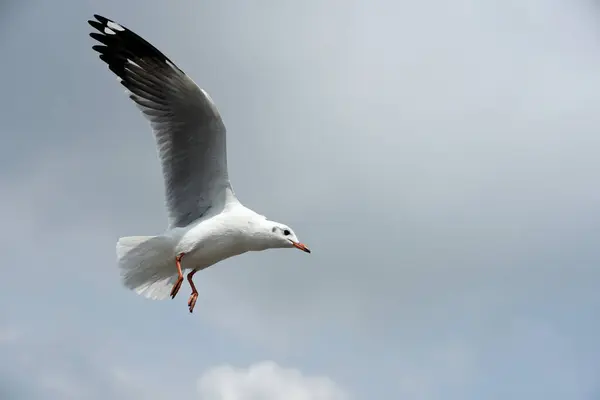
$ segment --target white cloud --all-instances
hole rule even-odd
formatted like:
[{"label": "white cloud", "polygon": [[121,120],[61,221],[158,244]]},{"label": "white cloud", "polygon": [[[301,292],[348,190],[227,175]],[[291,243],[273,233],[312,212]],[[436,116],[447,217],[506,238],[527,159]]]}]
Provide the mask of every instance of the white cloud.
[{"label": "white cloud", "polygon": [[349,398],[346,393],[329,378],[321,376],[305,376],[298,370],[280,367],[276,363],[269,361],[252,364],[249,368],[237,368],[227,365],[216,367],[209,370],[200,378],[198,385],[201,400],[333,400],[344,400]]}]

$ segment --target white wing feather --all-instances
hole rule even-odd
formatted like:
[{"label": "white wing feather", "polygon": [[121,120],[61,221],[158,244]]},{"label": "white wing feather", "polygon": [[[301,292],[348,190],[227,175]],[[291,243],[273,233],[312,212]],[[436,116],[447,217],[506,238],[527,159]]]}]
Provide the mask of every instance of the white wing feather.
[{"label": "white wing feather", "polygon": [[101,33],[94,32],[89,35],[103,44],[93,47],[130,92],[130,97],[150,122],[154,132],[161,162],[165,186],[165,194],[170,227],[183,227],[208,213],[218,213],[231,202],[237,202],[228,177],[226,150],[226,129],[217,108],[208,94],[198,86],[166,56],[145,40],[127,28],[101,16],[95,15],[96,21],[87,21]]}]

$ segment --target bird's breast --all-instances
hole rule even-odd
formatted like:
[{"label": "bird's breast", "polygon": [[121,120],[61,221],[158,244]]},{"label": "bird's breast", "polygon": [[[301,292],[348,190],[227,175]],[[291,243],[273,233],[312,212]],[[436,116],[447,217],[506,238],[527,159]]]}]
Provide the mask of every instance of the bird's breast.
[{"label": "bird's breast", "polygon": [[242,232],[238,230],[219,223],[219,221],[206,221],[190,229],[182,238],[178,246],[178,251],[184,253],[181,266],[185,269],[203,269],[230,257],[241,254],[248,251]]}]

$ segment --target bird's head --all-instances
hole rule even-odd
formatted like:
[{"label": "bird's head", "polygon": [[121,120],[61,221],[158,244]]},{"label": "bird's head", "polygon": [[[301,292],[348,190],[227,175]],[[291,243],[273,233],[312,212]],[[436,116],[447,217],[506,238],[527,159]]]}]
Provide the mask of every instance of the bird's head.
[{"label": "bird's head", "polygon": [[264,229],[269,242],[269,247],[274,248],[296,248],[307,253],[311,253],[310,249],[305,244],[301,243],[292,229],[284,224],[266,220],[263,226]]}]

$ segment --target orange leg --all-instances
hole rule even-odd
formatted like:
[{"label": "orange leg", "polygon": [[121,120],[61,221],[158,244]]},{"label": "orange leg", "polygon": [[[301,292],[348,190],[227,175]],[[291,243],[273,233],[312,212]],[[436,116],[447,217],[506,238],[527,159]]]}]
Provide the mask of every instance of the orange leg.
[{"label": "orange leg", "polygon": [[176,265],[178,274],[178,278],[175,284],[174,284],[170,294],[171,298],[174,299],[178,292],[180,288],[183,281],[183,275],[181,267],[181,260],[184,254],[183,252],[176,257]]},{"label": "orange leg", "polygon": [[198,297],[198,293],[192,279],[194,274],[197,272],[197,269],[194,269],[187,275],[187,279],[192,289],[192,292],[188,301],[188,304],[190,313],[192,313]]}]

